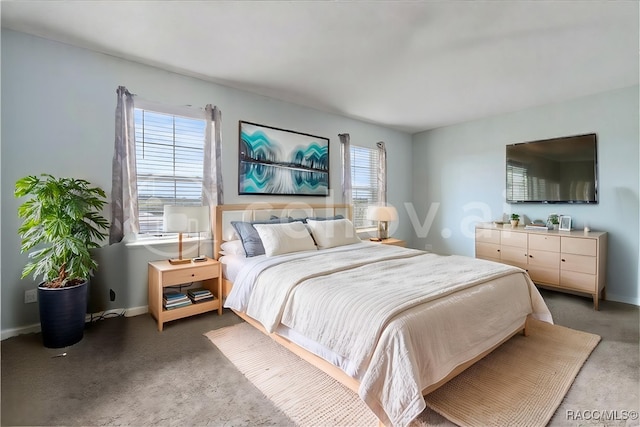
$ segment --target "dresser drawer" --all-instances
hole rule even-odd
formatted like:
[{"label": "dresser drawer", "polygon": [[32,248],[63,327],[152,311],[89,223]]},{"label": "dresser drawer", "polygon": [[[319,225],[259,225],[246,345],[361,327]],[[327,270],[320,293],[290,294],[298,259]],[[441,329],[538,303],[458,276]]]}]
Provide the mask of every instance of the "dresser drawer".
[{"label": "dresser drawer", "polygon": [[560,271],[560,285],[563,287],[570,288],[581,291],[592,293],[596,293],[596,276],[594,275],[570,271]]},{"label": "dresser drawer", "polygon": [[576,237],[561,237],[561,252],[580,255],[595,256],[597,255],[597,241],[594,239],[588,239]]},{"label": "dresser drawer", "polygon": [[534,265],[544,267],[546,268],[559,269],[560,265],[560,254],[557,252],[553,252],[538,250],[531,250],[530,248],[528,256],[528,265]]},{"label": "dresser drawer", "polygon": [[560,268],[563,270],[589,274],[595,275],[597,271],[597,257],[561,253],[561,259]]},{"label": "dresser drawer", "polygon": [[514,232],[507,230],[503,230],[501,233],[501,242],[500,240],[501,245],[511,246],[521,248],[527,248],[527,233],[518,232]]},{"label": "dresser drawer", "polygon": [[559,284],[559,276],[560,274],[559,269],[553,269],[536,266],[529,265],[527,269],[528,273],[532,280],[536,283],[543,283],[555,285]]},{"label": "dresser drawer", "polygon": [[480,228],[476,228],[475,232],[475,236],[476,242],[489,243],[496,244],[500,244],[500,230]]},{"label": "dresser drawer", "polygon": [[477,242],[476,245],[476,258],[488,259],[493,260],[500,260],[500,246],[496,244],[489,243]]},{"label": "dresser drawer", "polygon": [[529,236],[528,248],[530,249],[554,252],[560,252],[560,237],[558,236],[542,235],[530,233]]},{"label": "dresser drawer", "polygon": [[218,277],[218,269],[210,266],[204,266],[200,268],[192,268],[181,270],[164,271],[162,280],[163,286],[166,286],[201,281]]},{"label": "dresser drawer", "polygon": [[500,251],[500,260],[503,262],[508,263],[512,265],[522,266],[522,265],[526,266],[527,262],[527,258],[526,249],[522,248],[503,246],[501,244]]}]

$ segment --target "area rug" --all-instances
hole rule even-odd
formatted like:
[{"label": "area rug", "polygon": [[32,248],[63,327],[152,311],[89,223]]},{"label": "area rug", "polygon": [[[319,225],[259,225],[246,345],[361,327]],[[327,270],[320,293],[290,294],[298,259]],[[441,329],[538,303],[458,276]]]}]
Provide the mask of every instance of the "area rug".
[{"label": "area rug", "polygon": [[[600,340],[599,336],[537,321],[531,321],[529,336],[517,335],[442,387],[425,397],[428,407],[454,423],[463,426],[541,426],[547,424],[572,384],[580,369]],[[375,426],[378,420],[354,392],[284,348],[245,322],[233,326],[209,332],[205,334],[242,373],[298,426]],[[415,421],[417,425],[430,426],[428,410]]]}]

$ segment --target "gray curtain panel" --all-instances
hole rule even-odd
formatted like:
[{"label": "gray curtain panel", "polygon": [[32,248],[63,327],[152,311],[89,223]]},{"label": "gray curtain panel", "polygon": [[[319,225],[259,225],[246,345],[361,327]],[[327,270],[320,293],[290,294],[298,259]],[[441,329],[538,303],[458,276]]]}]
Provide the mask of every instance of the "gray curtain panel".
[{"label": "gray curtain panel", "polygon": [[109,236],[109,244],[119,243],[126,234],[139,232],[139,224],[137,215],[138,207],[136,172],[134,116],[134,106],[133,95],[123,86],[119,86],[117,90],[117,104],[115,118],[115,142],[112,166],[111,215],[111,222]]},{"label": "gray curtain panel", "polygon": [[353,204],[352,195],[351,168],[350,136],[348,133],[338,134],[340,140],[341,146],[342,168],[342,189],[343,203],[351,205]]},{"label": "gray curtain panel", "polygon": [[378,203],[382,206],[386,206],[387,202],[387,163],[385,143],[381,141],[376,144],[378,151],[378,158],[379,160],[377,173],[378,189]]},{"label": "gray curtain panel", "polygon": [[205,108],[206,129],[205,133],[203,183],[202,195],[203,205],[207,205],[211,207],[224,204],[223,195],[223,181],[221,165],[221,130],[222,126],[221,121],[221,111],[215,106],[208,104]]}]

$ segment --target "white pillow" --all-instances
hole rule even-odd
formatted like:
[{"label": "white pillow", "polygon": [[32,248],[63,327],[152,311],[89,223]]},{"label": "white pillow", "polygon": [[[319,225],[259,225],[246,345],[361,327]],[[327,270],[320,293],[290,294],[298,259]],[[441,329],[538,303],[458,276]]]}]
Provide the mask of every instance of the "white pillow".
[{"label": "white pillow", "polygon": [[264,247],[266,256],[271,256],[301,251],[314,250],[318,250],[314,242],[305,225],[301,222],[289,222],[291,223],[269,224],[253,224],[258,233]]},{"label": "white pillow", "polygon": [[324,249],[339,246],[362,242],[357,234],[353,223],[347,219],[343,219],[319,221],[308,219],[307,223],[319,248]]},{"label": "white pillow", "polygon": [[241,240],[232,240],[230,241],[226,241],[221,244],[221,255],[237,255],[246,256],[246,254]]}]

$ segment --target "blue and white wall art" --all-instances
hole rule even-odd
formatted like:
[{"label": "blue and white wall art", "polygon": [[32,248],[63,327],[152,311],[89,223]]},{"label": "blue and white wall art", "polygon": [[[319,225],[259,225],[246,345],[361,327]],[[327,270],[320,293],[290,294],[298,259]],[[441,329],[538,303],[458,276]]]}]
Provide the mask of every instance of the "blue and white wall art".
[{"label": "blue and white wall art", "polygon": [[299,195],[328,196],[329,192],[329,139],[317,136],[241,121],[239,121],[239,194]]}]

